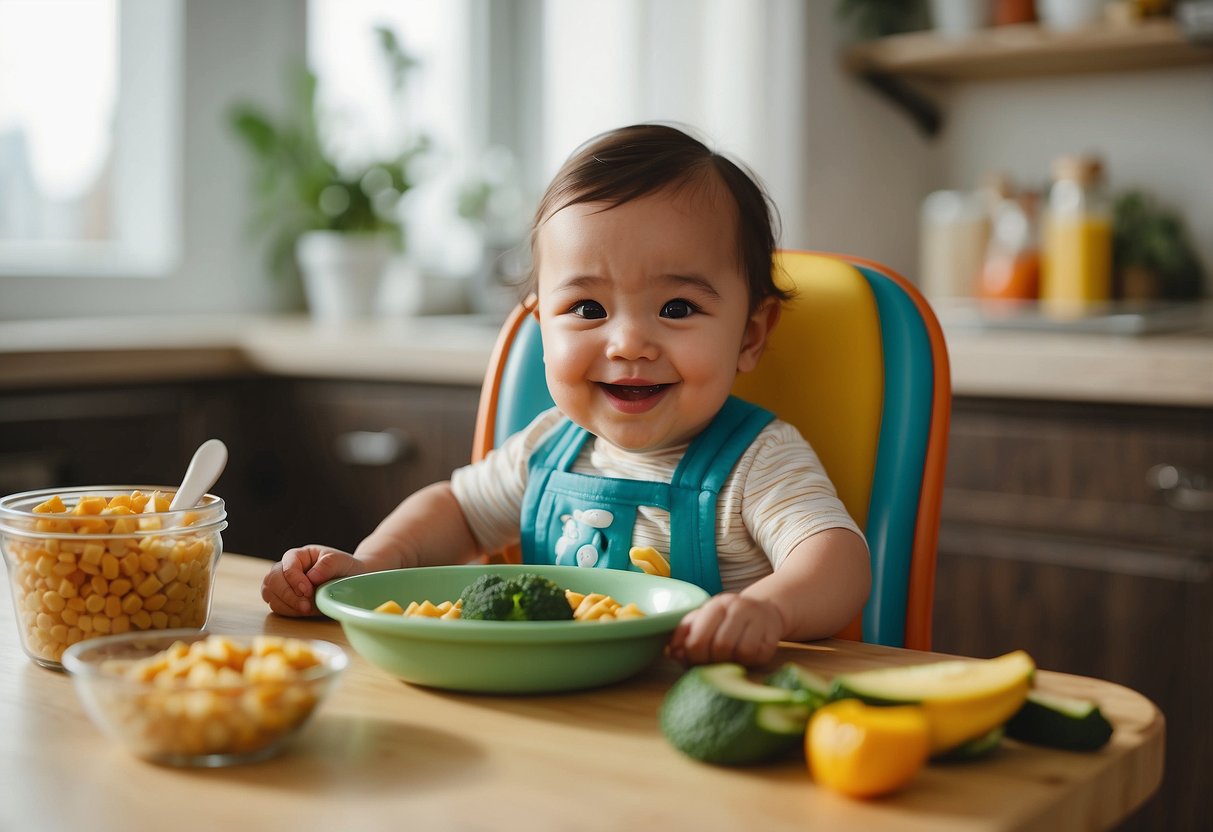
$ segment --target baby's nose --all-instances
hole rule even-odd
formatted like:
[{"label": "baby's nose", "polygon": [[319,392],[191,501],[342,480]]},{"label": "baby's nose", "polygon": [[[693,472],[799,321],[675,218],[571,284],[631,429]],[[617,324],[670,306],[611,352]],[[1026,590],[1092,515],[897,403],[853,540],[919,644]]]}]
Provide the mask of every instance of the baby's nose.
[{"label": "baby's nose", "polygon": [[642,322],[629,318],[618,318],[613,324],[607,344],[607,354],[610,359],[627,360],[655,359],[660,351],[651,329]]}]

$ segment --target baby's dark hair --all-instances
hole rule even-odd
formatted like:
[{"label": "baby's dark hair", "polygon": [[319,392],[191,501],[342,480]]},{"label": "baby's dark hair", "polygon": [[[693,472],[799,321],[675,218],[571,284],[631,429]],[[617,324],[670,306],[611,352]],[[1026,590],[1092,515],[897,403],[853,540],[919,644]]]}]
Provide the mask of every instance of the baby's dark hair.
[{"label": "baby's dark hair", "polygon": [[739,256],[748,285],[751,312],[770,296],[786,302],[790,295],[773,281],[776,210],[754,175],[678,128],[659,124],[639,124],[612,130],[595,137],[575,151],[556,174],[540,202],[533,222],[531,243],[534,265],[527,288],[533,292],[537,287],[537,259],[534,255],[536,238],[541,225],[555,213],[571,205],[604,201],[613,207],[667,188],[703,181],[714,174],[731,195],[737,207]]}]

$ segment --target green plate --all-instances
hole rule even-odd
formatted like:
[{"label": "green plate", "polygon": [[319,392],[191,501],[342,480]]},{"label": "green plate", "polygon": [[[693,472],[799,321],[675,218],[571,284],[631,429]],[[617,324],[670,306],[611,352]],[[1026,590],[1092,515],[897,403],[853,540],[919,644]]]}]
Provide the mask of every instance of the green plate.
[{"label": "green plate", "polygon": [[[351,646],[366,659],[408,682],[437,688],[490,693],[540,693],[590,688],[622,680],[642,670],[661,654],[666,641],[684,615],[703,604],[710,597],[704,590],[687,582],[629,571],[558,566],[502,565],[470,565],[414,568],[371,573],[338,579],[320,587],[316,603],[323,613],[341,622]],[[529,571],[549,578],[562,587],[583,593],[605,593],[622,604],[635,602],[645,617],[605,622],[504,622],[429,619],[372,612],[374,608],[391,599],[406,608],[410,602],[457,600],[465,587],[483,573],[510,575]]]}]

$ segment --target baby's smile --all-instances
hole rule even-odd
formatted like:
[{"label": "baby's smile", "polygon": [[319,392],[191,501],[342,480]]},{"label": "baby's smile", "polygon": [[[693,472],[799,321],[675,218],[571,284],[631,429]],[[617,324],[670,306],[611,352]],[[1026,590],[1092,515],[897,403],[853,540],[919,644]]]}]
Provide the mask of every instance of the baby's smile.
[{"label": "baby's smile", "polygon": [[664,394],[675,385],[669,383],[647,384],[626,384],[599,382],[599,386],[604,392],[611,406],[620,413],[639,414],[651,410],[664,398]]},{"label": "baby's smile", "polygon": [[604,383],[600,384],[609,395],[628,401],[637,401],[649,398],[657,395],[672,385],[668,384],[650,384],[644,385]]}]

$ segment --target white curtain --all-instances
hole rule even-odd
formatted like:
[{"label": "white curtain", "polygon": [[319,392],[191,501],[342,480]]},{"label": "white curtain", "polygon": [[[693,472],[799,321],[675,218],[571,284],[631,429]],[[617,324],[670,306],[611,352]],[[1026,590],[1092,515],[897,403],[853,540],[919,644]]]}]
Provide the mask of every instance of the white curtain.
[{"label": "white curtain", "polygon": [[542,157],[545,177],[550,177],[573,149],[598,132],[643,120],[686,124],[710,146],[749,166],[763,180],[782,216],[784,246],[802,245],[804,168],[806,9],[800,0],[547,0],[543,9]]}]

